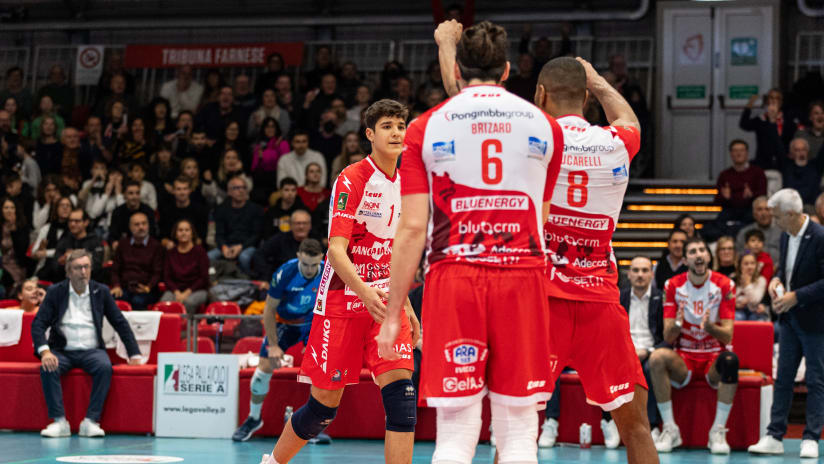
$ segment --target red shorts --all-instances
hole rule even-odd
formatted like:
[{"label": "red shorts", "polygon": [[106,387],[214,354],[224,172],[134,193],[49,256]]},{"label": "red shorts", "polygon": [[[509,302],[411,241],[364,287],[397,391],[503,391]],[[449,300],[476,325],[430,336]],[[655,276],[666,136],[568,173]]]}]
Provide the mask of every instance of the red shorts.
[{"label": "red shorts", "polygon": [[648,389],[642,368],[631,339],[627,312],[618,303],[586,302],[553,298],[548,298],[551,327],[551,365],[553,385],[565,367],[571,367],[577,371],[584,389],[588,403],[601,407],[604,411],[611,411],[632,400],[636,384]]},{"label": "red shorts", "polygon": [[329,390],[337,390],[347,385],[359,383],[361,368],[365,365],[375,377],[394,369],[414,370],[411,327],[408,318],[402,315],[401,332],[394,348],[401,356],[399,360],[389,361],[378,356],[376,337],[381,327],[368,315],[348,318],[322,316],[315,314],[313,320],[308,342],[298,378],[300,382],[309,383],[318,388]]},{"label": "red shorts", "polygon": [[547,360],[549,355],[549,326],[543,270],[517,269],[503,269],[465,264],[444,263],[434,267],[427,276],[424,289],[422,322],[424,327],[420,389],[420,405],[429,407],[464,406],[480,401],[489,390],[491,400],[510,405],[527,405],[545,401],[550,397],[551,384]]},{"label": "red shorts", "polygon": [[712,366],[722,351],[706,353],[693,353],[676,350],[675,351],[683,360],[686,365],[688,371],[686,379],[680,383],[671,381],[673,388],[679,389],[686,386],[697,376],[703,377],[712,388],[717,388],[718,385],[713,386],[707,377]]}]

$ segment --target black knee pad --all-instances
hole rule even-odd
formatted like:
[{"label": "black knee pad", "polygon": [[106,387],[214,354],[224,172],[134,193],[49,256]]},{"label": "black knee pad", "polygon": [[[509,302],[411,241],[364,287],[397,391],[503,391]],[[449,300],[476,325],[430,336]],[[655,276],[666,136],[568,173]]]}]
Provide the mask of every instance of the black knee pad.
[{"label": "black knee pad", "polygon": [[719,372],[722,383],[733,384],[738,382],[739,359],[735,353],[728,351],[724,351],[718,356],[716,363],[716,370]]},{"label": "black knee pad", "polygon": [[331,408],[323,405],[310,395],[309,400],[291,416],[292,427],[298,437],[304,440],[308,440],[317,437],[332,421],[336,415],[337,408]]},{"label": "black knee pad", "polygon": [[385,386],[381,391],[386,417],[386,430],[396,432],[414,432],[416,421],[416,392],[413,384],[410,379],[402,379],[391,383]]}]

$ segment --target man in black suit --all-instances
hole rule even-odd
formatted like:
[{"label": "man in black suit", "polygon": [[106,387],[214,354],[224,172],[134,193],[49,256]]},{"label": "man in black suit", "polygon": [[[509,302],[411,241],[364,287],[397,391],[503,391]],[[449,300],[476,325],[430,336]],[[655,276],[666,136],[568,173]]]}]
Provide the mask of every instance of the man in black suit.
[{"label": "man in black suit", "polygon": [[786,433],[788,416],[792,400],[794,380],[802,355],[806,360],[806,382],[808,393],[806,405],[806,427],[803,433],[800,458],[818,458],[818,441],[824,426],[824,227],[811,221],[809,216],[802,212],[803,204],[799,193],[792,189],[781,189],[767,201],[777,225],[783,231],[780,241],[780,258],[775,276],[770,282],[768,289],[773,302],[773,309],[778,315],[779,357],[770,422],[766,436],[747,450],[759,454],[784,454],[782,439]]},{"label": "man in black suit", "polygon": [[[85,418],[80,425],[79,435],[87,437],[101,437],[105,435],[99,423],[112,375],[112,364],[104,348],[102,334],[103,316],[107,319],[123,341],[130,357],[129,365],[139,364],[141,357],[138,345],[129,324],[120,311],[106,286],[91,280],[91,254],[84,249],[75,249],[67,256],[66,269],[68,279],[50,287],[32,324],[31,331],[36,353],[41,360],[41,380],[49,415],[54,421],[41,431],[41,435],[47,437],[70,437],[70,428],[65,416],[60,378],[74,367],[79,367],[92,376],[92,388],[90,401]],[[51,329],[47,342],[46,329]]]}]

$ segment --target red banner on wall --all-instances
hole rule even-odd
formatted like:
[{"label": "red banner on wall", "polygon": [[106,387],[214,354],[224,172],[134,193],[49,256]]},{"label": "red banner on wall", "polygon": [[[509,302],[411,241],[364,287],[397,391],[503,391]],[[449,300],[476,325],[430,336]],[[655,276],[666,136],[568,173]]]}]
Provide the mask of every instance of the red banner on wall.
[{"label": "red banner on wall", "polygon": [[141,45],[127,45],[125,55],[125,68],[171,68],[186,65],[197,67],[247,67],[264,66],[269,55],[276,52],[282,55],[287,66],[298,66],[302,63],[304,46],[303,42],[283,42],[279,43],[212,44]]}]

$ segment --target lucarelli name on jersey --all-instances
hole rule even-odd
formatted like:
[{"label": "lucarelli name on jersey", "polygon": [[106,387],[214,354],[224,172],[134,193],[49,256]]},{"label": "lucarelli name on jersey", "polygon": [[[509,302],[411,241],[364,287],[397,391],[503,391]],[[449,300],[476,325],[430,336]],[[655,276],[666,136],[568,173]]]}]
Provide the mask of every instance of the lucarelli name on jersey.
[{"label": "lucarelli name on jersey", "polygon": [[510,195],[492,195],[490,196],[477,196],[451,199],[451,207],[453,213],[468,211],[497,210],[528,210],[528,198],[524,196]]}]

